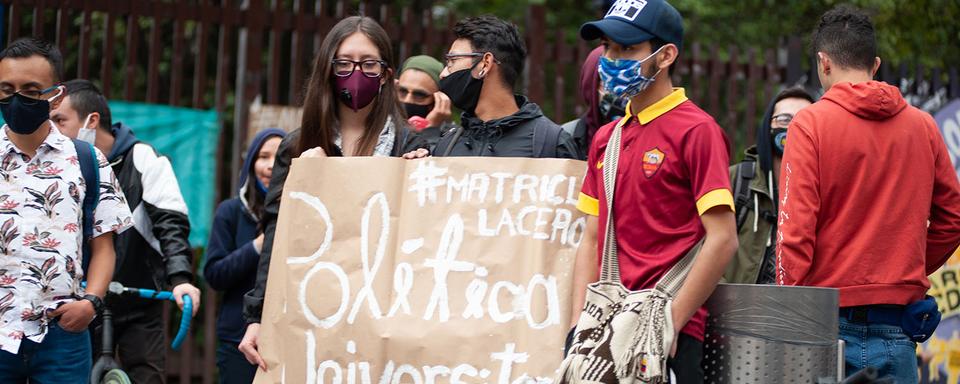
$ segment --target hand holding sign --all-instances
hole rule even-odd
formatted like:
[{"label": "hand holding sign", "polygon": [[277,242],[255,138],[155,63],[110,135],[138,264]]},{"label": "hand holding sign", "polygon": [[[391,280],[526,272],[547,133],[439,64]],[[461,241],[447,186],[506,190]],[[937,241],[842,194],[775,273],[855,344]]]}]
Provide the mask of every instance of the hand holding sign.
[{"label": "hand holding sign", "polygon": [[258,376],[258,382],[377,382],[432,383],[438,380],[493,383],[548,382],[559,363],[569,315],[569,289],[575,248],[582,238],[585,218],[574,209],[583,163],[563,160],[473,159],[428,159],[409,162],[401,159],[330,158],[322,162],[309,159],[296,159],[286,184],[268,286],[259,349],[268,370]]}]

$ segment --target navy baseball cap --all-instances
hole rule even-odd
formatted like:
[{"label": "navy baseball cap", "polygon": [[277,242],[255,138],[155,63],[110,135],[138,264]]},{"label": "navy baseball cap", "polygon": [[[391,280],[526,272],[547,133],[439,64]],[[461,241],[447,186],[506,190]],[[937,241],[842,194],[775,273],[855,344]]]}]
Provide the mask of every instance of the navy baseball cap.
[{"label": "navy baseball cap", "polygon": [[672,43],[681,48],[683,39],[683,28],[682,17],[676,9],[664,0],[617,0],[602,20],[585,23],[581,28],[579,33],[584,40],[595,40],[604,36],[621,45],[633,45],[657,38],[667,43]]}]

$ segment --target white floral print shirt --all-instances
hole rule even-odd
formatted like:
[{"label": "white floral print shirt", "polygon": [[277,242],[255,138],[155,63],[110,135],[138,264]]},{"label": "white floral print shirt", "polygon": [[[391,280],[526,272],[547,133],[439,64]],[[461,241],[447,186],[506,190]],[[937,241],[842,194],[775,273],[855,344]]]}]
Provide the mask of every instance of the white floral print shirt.
[{"label": "white floral print shirt", "polygon": [[[84,294],[80,284],[82,280],[82,202],[86,191],[75,146],[51,123],[50,132],[31,160],[9,140],[7,127],[0,128],[0,350],[17,354],[23,337],[38,343],[43,340],[51,319],[45,314],[65,303],[75,301]],[[99,202],[94,214],[94,237],[110,232],[120,233],[133,225],[131,213],[119,184],[104,155],[98,150],[100,185]]]}]

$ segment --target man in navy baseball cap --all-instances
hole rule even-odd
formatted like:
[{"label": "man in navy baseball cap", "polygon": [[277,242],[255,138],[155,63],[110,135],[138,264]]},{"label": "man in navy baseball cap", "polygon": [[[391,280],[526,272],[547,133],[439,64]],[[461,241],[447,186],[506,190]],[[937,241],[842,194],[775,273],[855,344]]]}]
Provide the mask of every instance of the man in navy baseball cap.
[{"label": "man in navy baseball cap", "polygon": [[580,33],[582,38],[586,40],[594,40],[605,36],[609,39],[622,45],[633,45],[657,38],[666,43],[671,43],[681,49],[684,30],[681,16],[675,8],[665,1],[661,0],[620,0],[613,4],[603,19],[585,24],[581,27]]},{"label": "man in navy baseball cap", "polygon": [[[651,289],[672,268],[690,254],[696,254],[691,270],[671,305],[672,323],[676,332],[672,352],[667,364],[680,384],[703,384],[702,360],[706,313],[702,306],[720,279],[737,248],[736,224],[733,212],[734,202],[730,186],[728,140],[715,120],[686,97],[684,89],[674,87],[668,71],[677,60],[683,36],[682,18],[677,10],[663,0],[617,0],[602,20],[586,23],[579,32],[587,40],[602,39],[604,51],[597,68],[605,91],[629,100],[623,119],[599,128],[590,145],[587,168],[577,207],[589,216],[575,264],[572,308],[575,314],[584,307],[587,285],[598,280],[598,250],[603,247],[600,223],[606,223],[608,214],[612,214],[618,249],[621,283],[629,290]],[[611,165],[605,158],[606,148],[616,130],[622,132],[613,212],[607,212],[603,170]],[[572,340],[583,339],[574,334]]]}]

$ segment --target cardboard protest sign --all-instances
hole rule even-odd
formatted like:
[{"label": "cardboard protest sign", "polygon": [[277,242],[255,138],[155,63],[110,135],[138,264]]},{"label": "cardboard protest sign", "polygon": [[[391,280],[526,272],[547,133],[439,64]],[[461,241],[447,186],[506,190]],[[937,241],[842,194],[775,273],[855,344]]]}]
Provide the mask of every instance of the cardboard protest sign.
[{"label": "cardboard protest sign", "polygon": [[575,209],[585,164],[580,161],[476,158],[430,158],[412,161],[383,158],[328,158],[295,160],[285,185],[262,319],[260,350],[270,369],[257,375],[256,383],[550,383],[559,364],[570,317],[570,289],[576,249],[584,234],[587,219]]}]

